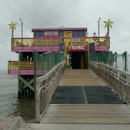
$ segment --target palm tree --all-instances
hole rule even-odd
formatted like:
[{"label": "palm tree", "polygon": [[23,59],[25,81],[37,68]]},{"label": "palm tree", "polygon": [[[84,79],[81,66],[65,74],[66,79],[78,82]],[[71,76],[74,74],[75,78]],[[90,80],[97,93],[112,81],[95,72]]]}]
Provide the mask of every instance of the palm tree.
[{"label": "palm tree", "polygon": [[107,28],[107,34],[109,37],[109,27],[113,28],[112,27],[113,22],[114,23],[112,20],[111,22],[109,18],[108,21],[104,21],[105,25],[104,27]]},{"label": "palm tree", "polygon": [[17,23],[10,22],[12,23],[8,24],[10,30],[11,28],[12,30],[12,37],[13,39],[14,32],[14,28],[16,31],[16,27]]}]

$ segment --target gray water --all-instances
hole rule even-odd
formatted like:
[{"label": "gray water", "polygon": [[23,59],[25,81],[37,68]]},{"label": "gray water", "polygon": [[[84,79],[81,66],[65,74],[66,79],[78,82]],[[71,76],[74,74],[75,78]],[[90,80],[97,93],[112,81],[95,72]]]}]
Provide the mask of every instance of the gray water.
[{"label": "gray water", "polygon": [[34,103],[34,99],[30,97],[31,98],[26,98],[18,99],[18,83],[17,76],[11,76],[7,74],[7,71],[0,70],[0,116],[12,117],[21,116],[26,122],[26,120],[30,120],[35,118]]}]

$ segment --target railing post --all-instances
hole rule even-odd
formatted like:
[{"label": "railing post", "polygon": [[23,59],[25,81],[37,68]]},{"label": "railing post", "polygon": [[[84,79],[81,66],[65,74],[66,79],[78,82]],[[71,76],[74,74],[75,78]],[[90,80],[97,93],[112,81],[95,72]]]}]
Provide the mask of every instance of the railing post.
[{"label": "railing post", "polygon": [[20,74],[20,61],[18,61],[18,68]]},{"label": "railing post", "polygon": [[40,83],[38,82],[36,82],[36,86],[35,97],[35,109],[36,117],[36,121],[37,123],[40,122],[40,95],[38,99],[38,94],[40,86]]},{"label": "railing post", "polygon": [[33,51],[33,46],[32,37],[31,40],[31,48]]},{"label": "railing post", "polygon": [[36,52],[35,50],[33,54],[34,60],[34,88],[35,92],[34,90],[35,96],[35,112],[36,116],[35,119],[36,117],[36,122],[40,122],[40,98],[41,97],[37,98],[38,96],[38,92],[40,87],[40,83],[38,82],[36,82],[37,73],[35,72],[37,72],[36,68],[37,70],[36,63],[37,65]]},{"label": "railing post", "polygon": [[52,36],[51,38],[51,50],[52,48]]},{"label": "railing post", "polygon": [[42,48],[42,37],[40,41],[41,41],[41,50]]},{"label": "railing post", "polygon": [[128,66],[127,62],[128,58],[127,60],[127,51],[124,53],[125,57],[125,71],[129,71],[128,70],[127,64]]},{"label": "railing post", "polygon": [[11,49],[13,49],[13,38],[11,38]]},{"label": "railing post", "polygon": [[8,74],[10,70],[10,61],[8,61]]}]

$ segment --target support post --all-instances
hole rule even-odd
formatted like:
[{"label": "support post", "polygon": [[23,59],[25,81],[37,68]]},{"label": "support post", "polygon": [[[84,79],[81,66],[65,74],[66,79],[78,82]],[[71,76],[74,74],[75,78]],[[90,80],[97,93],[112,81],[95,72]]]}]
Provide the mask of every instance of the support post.
[{"label": "support post", "polygon": [[127,51],[125,51],[124,55],[125,53],[125,71],[128,71],[127,66]]},{"label": "support post", "polygon": [[18,98],[21,98],[21,81],[22,80],[18,79]]},{"label": "support post", "polygon": [[40,121],[40,96],[38,100],[37,97],[39,95],[37,95],[39,91],[40,85],[40,83],[36,83],[36,87],[35,96],[35,114],[36,122],[39,123]]}]

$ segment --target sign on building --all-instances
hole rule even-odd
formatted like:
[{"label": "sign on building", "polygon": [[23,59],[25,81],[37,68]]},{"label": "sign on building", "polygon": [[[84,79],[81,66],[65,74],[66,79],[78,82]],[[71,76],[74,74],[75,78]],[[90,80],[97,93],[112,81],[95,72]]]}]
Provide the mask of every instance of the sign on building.
[{"label": "sign on building", "polygon": [[70,45],[72,46],[68,46],[68,51],[71,51],[69,52],[74,51],[87,51],[87,46],[83,45]]},{"label": "sign on building", "polygon": [[64,37],[67,38],[71,38],[72,36],[72,31],[65,31],[64,33]]},{"label": "sign on building", "polygon": [[58,31],[44,31],[44,35],[45,37],[48,36],[57,36],[58,38]]},{"label": "sign on building", "polygon": [[80,38],[74,38],[73,37],[72,42],[80,42]]}]

